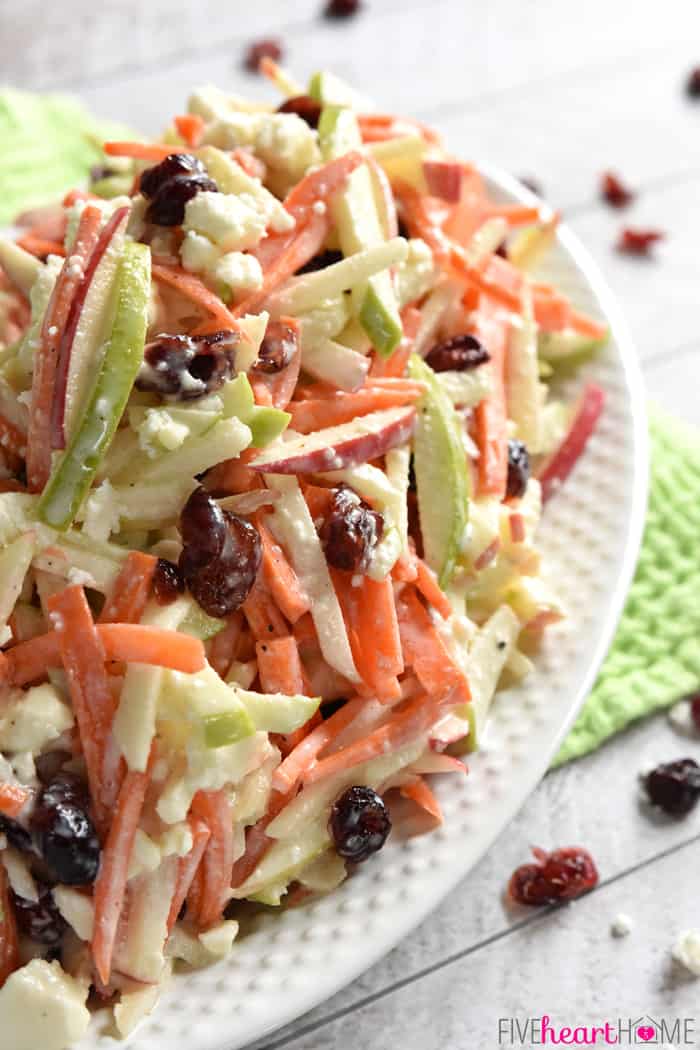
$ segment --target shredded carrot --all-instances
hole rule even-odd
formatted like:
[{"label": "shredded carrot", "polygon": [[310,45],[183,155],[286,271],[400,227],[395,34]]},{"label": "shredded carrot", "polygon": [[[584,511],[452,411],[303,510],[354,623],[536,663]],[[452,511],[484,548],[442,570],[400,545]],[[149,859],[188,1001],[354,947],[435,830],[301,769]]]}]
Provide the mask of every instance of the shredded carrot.
[{"label": "shredded carrot", "polygon": [[251,150],[244,147],[237,147],[231,151],[231,157],[246,173],[252,177],[257,178],[263,181],[267,171],[267,167],[264,161],[257,157]]},{"label": "shredded carrot", "polygon": [[541,217],[540,209],[537,207],[515,204],[488,204],[484,209],[486,218],[490,218],[497,217],[505,219],[511,227],[521,225],[533,224],[539,221]]},{"label": "shredded carrot", "polygon": [[0,990],[9,977],[20,965],[18,934],[12,897],[10,890],[9,879],[4,866],[0,862]]},{"label": "shredded carrot", "polygon": [[269,801],[267,813],[255,824],[247,829],[245,853],[234,863],[230,881],[231,887],[236,888],[242,885],[253,872],[274,841],[266,835],[266,828],[277,815],[291,799],[293,792],[283,793],[273,790]]},{"label": "shredded carrot", "polygon": [[152,268],[153,279],[175,290],[199,308],[214,317],[219,324],[220,329],[237,331],[239,327],[235,318],[218,296],[207,288],[201,280],[193,274],[187,272],[179,267],[169,266],[153,263]]},{"label": "shredded carrot", "polygon": [[293,235],[278,235],[279,240],[275,241],[272,236],[263,241],[257,252],[264,270],[263,284],[259,289],[243,299],[234,309],[234,316],[240,317],[246,314],[258,312],[270,294],[319,252],[328,233],[329,223],[328,216],[312,213],[307,220],[300,220],[301,225],[293,230]]},{"label": "shredded carrot", "polygon": [[303,589],[296,574],[283,550],[272,535],[265,523],[263,514],[259,513],[256,517],[256,524],[262,543],[262,572],[268,588],[283,615],[291,624],[295,624],[310,608],[310,601]]},{"label": "shredded carrot", "polygon": [[290,792],[310,768],[319,754],[348,727],[362,709],[366,702],[364,698],[357,697],[347,702],[328,718],[315,727],[282,762],[274,772],[272,784],[274,790],[281,792]]},{"label": "shredded carrot", "polygon": [[428,603],[445,619],[449,618],[453,611],[449,601],[441,589],[433,572],[422,559],[415,557],[414,562],[416,573],[416,587]]},{"label": "shredded carrot", "polygon": [[306,485],[304,488],[304,496],[312,518],[316,524],[325,517],[329,511],[333,495],[332,489],[314,485]]},{"label": "shredded carrot", "polygon": [[14,784],[7,782],[0,782],[0,814],[13,819],[17,817],[23,808],[31,798],[31,792],[27,789],[18,784]]},{"label": "shredded carrot", "polygon": [[259,475],[246,465],[258,455],[258,449],[246,449],[237,457],[222,461],[207,472],[205,482],[207,489],[212,492],[228,495],[246,492],[262,487],[262,481]]},{"label": "shredded carrot", "polygon": [[289,426],[301,433],[310,433],[322,429],[351,421],[359,416],[383,409],[415,404],[423,392],[422,384],[401,380],[394,381],[402,386],[390,388],[378,386],[373,388],[369,386],[355,393],[338,392],[332,397],[290,403],[287,410],[293,415]]},{"label": "shredded carrot", "polygon": [[298,319],[287,316],[283,316],[267,324],[266,338],[276,338],[278,333],[283,333],[284,342],[288,345],[293,343],[288,363],[281,371],[267,374],[251,374],[249,378],[255,397],[256,403],[273,406],[279,409],[286,409],[292,398],[300,372],[302,356],[301,345],[301,325]]},{"label": "shredded carrot", "polygon": [[414,341],[420,326],[422,317],[421,312],[417,307],[409,305],[402,311],[401,316],[403,335],[401,342],[392,355],[386,358],[374,353],[370,373],[371,378],[395,378],[403,377],[412,351]]},{"label": "shredded carrot", "polygon": [[417,570],[415,557],[413,553],[408,554],[402,553],[397,560],[392,569],[391,575],[394,580],[405,583],[414,583],[417,579],[418,574]]},{"label": "shredded carrot", "polygon": [[170,933],[178,918],[182,907],[188,895],[211,835],[211,831],[206,823],[196,817],[191,816],[188,821],[192,836],[193,844],[191,850],[185,856],[180,858],[176,885],[171,904],[167,922],[167,929]]},{"label": "shredded carrot", "polygon": [[38,258],[44,260],[49,255],[65,256],[66,252],[63,243],[61,242],[43,238],[30,232],[20,238],[16,241],[17,245]]},{"label": "shredded carrot", "polygon": [[115,581],[111,595],[107,598],[99,618],[100,623],[118,622],[123,623],[138,623],[142,615],[150,594],[157,559],[151,555],[132,550],[127,557],[121,570]]},{"label": "shredded carrot", "polygon": [[[106,657],[104,646],[95,626],[82,586],[73,585],[52,596],[48,601],[49,619],[53,624],[61,658],[66,675],[86,765],[91,796],[99,829],[104,833],[109,819],[107,800],[112,794],[113,786],[105,783],[104,761],[115,705],[105,665]],[[24,647],[33,646],[38,639],[23,643]]]},{"label": "shredded carrot", "polygon": [[401,697],[401,692],[397,676],[403,672],[404,666],[392,581],[390,575],[381,581],[375,581],[366,575],[362,575],[358,586],[353,586],[353,580],[350,574],[332,570],[332,578],[346,623],[354,662],[359,674],[372,694],[382,701],[389,703]]},{"label": "shredded carrot", "polygon": [[256,652],[261,685],[264,693],[280,693],[288,695],[304,694],[305,690],[304,674],[296,641],[293,636],[288,636],[257,641]]},{"label": "shredded carrot", "polygon": [[421,684],[430,697],[443,697],[451,693],[458,695],[460,703],[470,700],[469,686],[463,671],[459,668],[436,629],[427,611],[413,590],[406,586],[397,599],[397,610],[402,649],[406,665],[412,667]]},{"label": "shredded carrot", "polygon": [[188,152],[188,148],[170,144],[150,143],[127,141],[111,141],[105,143],[103,148],[105,153],[110,156],[128,157],[134,159],[158,162],[172,154]]},{"label": "shredded carrot", "polygon": [[589,336],[594,339],[602,339],[607,335],[608,331],[607,326],[570,308],[569,319],[569,323],[572,328],[580,334]]},{"label": "shredded carrot", "polygon": [[[117,624],[109,623],[96,625],[97,640],[102,647],[103,660],[151,664],[155,666],[161,666],[187,673],[193,673],[202,669],[205,663],[205,652],[201,641],[185,634],[147,625],[121,623]],[[61,660],[60,640],[56,631],[51,631],[15,645],[7,651],[8,678],[15,687],[25,685],[45,678],[48,669],[60,666]]]},{"label": "shredded carrot", "polygon": [[547,286],[535,285],[533,289],[533,310],[535,319],[539,327],[544,331],[559,331],[567,327],[570,321],[571,308],[567,299],[556,290]]},{"label": "shredded carrot", "polygon": [[60,342],[75,293],[83,277],[83,268],[98,241],[102,216],[98,208],[88,205],[81,214],[74,246],[57,279],[42,324],[39,346],[34,357],[33,384],[27,443],[27,469],[28,487],[31,492],[40,492],[48,481],[51,465],[51,426],[52,406]]},{"label": "shredded carrot", "polygon": [[23,458],[26,453],[26,448],[27,440],[26,436],[16,425],[11,422],[4,416],[0,414],[0,446],[4,450],[19,458]]},{"label": "shredded carrot", "polygon": [[449,252],[449,242],[438,220],[438,214],[428,198],[415,187],[401,180],[395,180],[394,185],[394,192],[399,204],[400,212],[411,236],[421,238],[428,244],[437,260],[444,260]]},{"label": "shredded carrot", "polygon": [[232,662],[236,657],[237,644],[242,632],[243,624],[243,617],[239,610],[227,617],[226,626],[215,635],[209,643],[208,652],[209,662],[221,677],[225,677]]},{"label": "shredded carrot", "polygon": [[234,861],[233,816],[230,800],[226,790],[216,791],[198,791],[193,800],[191,812],[208,826],[211,834],[202,859],[204,882],[203,894],[198,916],[198,925],[206,930],[220,920],[230,897],[231,875]]},{"label": "shredded carrot", "polygon": [[266,585],[259,576],[246,600],[242,606],[242,610],[247,620],[253,635],[258,640],[262,640],[282,637],[289,634],[288,626],[272,597]]},{"label": "shredded carrot", "polygon": [[492,393],[478,404],[475,410],[477,441],[480,453],[478,468],[480,493],[503,499],[506,491],[508,464],[507,407],[505,383],[505,367],[507,343],[507,334],[505,324],[497,319],[479,314],[476,323],[476,334],[491,355],[491,366],[494,384]]},{"label": "shredded carrot", "polygon": [[121,787],[111,822],[107,839],[102,855],[100,868],[94,888],[94,903],[95,913],[92,952],[96,970],[104,986],[109,983],[117,931],[126,891],[129,865],[135,836],[141,817],[151,774],[129,771]]},{"label": "shredded carrot", "polygon": [[524,541],[526,537],[525,520],[521,513],[511,513],[509,516],[509,524],[511,539],[513,543],[520,543]]},{"label": "shredded carrot", "polygon": [[457,701],[452,695],[436,697],[422,695],[411,701],[388,722],[347,746],[320,760],[310,767],[304,776],[304,783],[312,783],[333,776],[376,757],[396,751],[424,733]]},{"label": "shredded carrot", "polygon": [[400,789],[400,794],[405,797],[413,801],[435,819],[439,824],[443,823],[443,817],[441,808],[434,794],[426,782],[421,776],[403,785]]},{"label": "shredded carrot", "polygon": [[204,885],[205,879],[203,858],[201,858],[192,878],[186,899],[187,904],[186,917],[191,923],[198,924],[204,897]]},{"label": "shredded carrot", "polygon": [[199,115],[193,114],[183,114],[174,117],[174,124],[177,131],[188,147],[192,148],[196,148],[200,145],[205,125],[203,120]]},{"label": "shredded carrot", "polygon": [[519,313],[521,308],[521,296],[517,295],[488,278],[480,267],[469,263],[463,250],[457,246],[453,246],[449,255],[449,264],[456,276],[472,284],[482,293],[513,312]]},{"label": "shredded carrot", "polygon": [[293,624],[292,632],[301,650],[309,646],[318,647],[318,636],[311,614],[307,613]]}]

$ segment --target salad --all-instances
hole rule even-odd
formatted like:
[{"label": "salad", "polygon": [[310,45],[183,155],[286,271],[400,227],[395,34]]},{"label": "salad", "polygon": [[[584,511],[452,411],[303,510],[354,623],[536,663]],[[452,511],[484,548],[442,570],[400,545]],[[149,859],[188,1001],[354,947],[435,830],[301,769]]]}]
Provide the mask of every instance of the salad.
[{"label": "salad", "polygon": [[465,775],[465,756],[478,748],[495,690],[528,674],[537,640],[563,613],[542,575],[535,535],[543,504],[566,479],[597,423],[604,393],[590,384],[572,405],[549,395],[556,372],[602,344],[607,330],[536,276],[536,266],[555,238],[558,217],[534,197],[529,204],[494,202],[476,168],[449,155],[435,132],[417,121],[379,112],[331,73],[316,74],[306,90],[270,61],[264,67],[284,96],[277,108],[202,87],[156,142],[107,141],[103,166],[60,203],[19,217],[19,238],[0,240],[0,1012],[14,1050],[59,1050],[80,1040],[89,1024],[88,1004],[109,1004],[123,1036],[153,1007],[174,966],[204,967],[232,951],[242,907],[287,908],[333,888],[383,847],[394,825],[425,832],[443,819],[430,779],[436,774]]}]

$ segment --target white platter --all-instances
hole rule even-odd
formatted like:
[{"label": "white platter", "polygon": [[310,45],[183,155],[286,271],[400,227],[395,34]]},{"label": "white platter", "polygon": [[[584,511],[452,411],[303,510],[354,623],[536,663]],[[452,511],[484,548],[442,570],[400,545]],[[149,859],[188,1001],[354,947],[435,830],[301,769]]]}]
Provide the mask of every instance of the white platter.
[{"label": "white platter", "polygon": [[[571,385],[571,394],[585,381],[593,380],[606,389],[607,402],[599,428],[564,489],[548,505],[539,536],[547,576],[555,582],[570,618],[549,635],[535,671],[522,687],[498,694],[483,750],[471,760],[469,777],[441,777],[437,789],[446,823],[432,834],[404,842],[393,842],[333,894],[308,906],[265,919],[254,933],[241,940],[228,960],[212,968],[174,979],[155,1011],[127,1042],[128,1050],[234,1050],[269,1033],[322,1002],[376,962],[412,930],[473,867],[537,785],[585,699],[612,638],[635,565],[645,514],[648,458],[644,396],[635,354],[610,292],[577,239],[563,227],[545,275],[571,297],[578,307],[608,321],[613,336],[604,352],[586,364]],[[114,1050],[125,1045],[111,1035],[100,1015],[79,1050]],[[498,196],[530,202],[534,199],[507,175],[488,169],[484,171]]]}]

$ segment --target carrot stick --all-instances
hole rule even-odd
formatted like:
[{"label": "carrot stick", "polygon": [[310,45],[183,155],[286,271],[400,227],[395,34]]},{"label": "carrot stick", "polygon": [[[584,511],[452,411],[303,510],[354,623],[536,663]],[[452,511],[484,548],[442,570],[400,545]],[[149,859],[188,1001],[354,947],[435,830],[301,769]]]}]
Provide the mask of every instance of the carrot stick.
[{"label": "carrot stick", "polygon": [[147,143],[128,141],[111,141],[105,143],[103,148],[105,153],[110,156],[127,157],[140,160],[149,160],[157,162],[172,154],[188,152],[188,147],[182,147],[171,144]]},{"label": "carrot stick", "polygon": [[186,900],[206,848],[211,836],[211,831],[205,822],[191,815],[188,821],[191,829],[193,840],[193,845],[189,853],[180,858],[176,885],[167,922],[167,929],[169,933],[178,919],[182,906]]},{"label": "carrot stick", "polygon": [[446,596],[440,588],[434,573],[421,558],[415,557],[414,562],[416,570],[416,587],[428,603],[432,605],[445,620],[452,615],[452,608]]},{"label": "carrot stick", "polygon": [[301,585],[298,578],[284,552],[265,524],[263,514],[257,514],[256,523],[262,543],[262,570],[265,581],[273,598],[283,615],[291,624],[295,624],[310,608],[310,602]]},{"label": "carrot stick", "polygon": [[187,895],[187,903],[186,916],[189,921],[193,923],[198,924],[204,896],[204,883],[205,877],[204,872],[203,857],[194,873]]},{"label": "carrot stick", "polygon": [[242,610],[247,620],[253,635],[258,640],[267,640],[284,636],[289,634],[288,626],[273,600],[265,584],[259,576],[248,597],[242,606]]},{"label": "carrot stick", "polygon": [[[106,802],[112,791],[113,785],[105,783],[104,762],[108,737],[115,711],[115,704],[105,666],[106,655],[103,643],[97,632],[82,586],[73,585],[52,596],[48,601],[49,619],[53,624],[58,641],[61,659],[67,676],[69,689],[87,769],[89,787],[99,830],[104,831],[110,819]],[[28,646],[33,644],[33,640],[23,644]]]},{"label": "carrot stick", "polygon": [[231,663],[236,657],[237,644],[243,628],[243,615],[237,610],[227,618],[226,626],[213,637],[209,644],[209,662],[221,677],[225,677],[230,667]]},{"label": "carrot stick", "polygon": [[[313,214],[295,231],[295,235],[283,244],[282,249],[276,254],[272,254],[276,244],[267,245],[267,241],[273,242],[272,236],[261,243],[266,246],[266,254],[260,248],[258,252],[264,272],[263,284],[259,289],[243,299],[233,311],[233,316],[238,317],[251,313],[257,313],[271,293],[314,256],[320,250],[328,232],[329,222],[327,215]],[[279,237],[286,238],[287,234]]]},{"label": "carrot stick", "polygon": [[266,828],[292,797],[292,793],[281,793],[273,790],[271,795],[267,813],[246,831],[246,845],[244,854],[233,865],[230,882],[232,889],[242,885],[252,873],[260,861],[272,844],[274,840],[266,835]]},{"label": "carrot stick", "polygon": [[10,891],[9,880],[4,867],[0,862],[0,989],[4,985],[8,978],[20,965],[18,936],[13,903]]},{"label": "carrot stick", "polygon": [[419,383],[413,386],[407,385],[401,388],[368,387],[355,393],[340,392],[331,397],[290,403],[288,410],[292,416],[290,426],[299,432],[307,434],[322,429],[351,421],[359,416],[383,409],[414,404],[420,397],[423,391]]},{"label": "carrot stick", "polygon": [[292,632],[300,648],[311,645],[318,648],[318,636],[311,614],[307,613],[294,623]]},{"label": "carrot stick", "polygon": [[153,556],[137,551],[131,551],[115,581],[111,595],[105,602],[98,622],[103,623],[115,622],[128,623],[138,623],[142,615],[149,596],[157,561]]},{"label": "carrot stick", "polygon": [[311,767],[316,758],[355,718],[365,704],[365,699],[359,697],[347,702],[332,715],[317,726],[284,759],[274,772],[272,782],[273,790],[281,792],[290,792]]},{"label": "carrot stick", "polygon": [[504,218],[510,226],[525,225],[535,223],[540,220],[540,209],[537,207],[513,204],[488,204],[485,208],[485,217],[490,218],[497,217]]},{"label": "carrot stick", "polygon": [[82,280],[83,268],[97,243],[102,219],[100,210],[89,204],[81,214],[75,241],[70,257],[66,260],[57,278],[43,321],[38,348],[34,360],[31,406],[27,441],[27,467],[28,487],[31,492],[40,492],[47,482],[51,467],[51,411],[61,337],[75,293]]},{"label": "carrot stick", "polygon": [[211,492],[229,495],[245,492],[262,487],[262,481],[259,475],[246,465],[259,454],[257,449],[246,449],[237,457],[222,461],[207,472],[205,481],[207,489]]},{"label": "carrot stick", "polygon": [[209,290],[198,277],[185,271],[179,267],[152,263],[152,270],[153,279],[175,290],[199,308],[209,314],[220,323],[220,328],[224,330],[238,330],[238,325],[234,317],[241,314],[232,314],[216,294]]},{"label": "carrot stick", "polygon": [[469,263],[464,252],[460,247],[453,245],[449,257],[449,264],[455,275],[473,285],[481,292],[499,304],[504,306],[510,311],[519,313],[521,308],[521,297],[517,295],[489,279],[480,268]]},{"label": "carrot stick", "polygon": [[449,695],[437,698],[429,696],[420,696],[408,703],[404,709],[391,720],[373,731],[365,737],[355,741],[346,747],[320,760],[308,770],[304,777],[304,783],[313,783],[326,777],[330,777],[371,759],[398,750],[428,730],[456,700]]},{"label": "carrot stick", "polygon": [[394,193],[399,203],[401,214],[411,236],[421,238],[428,244],[437,260],[444,260],[449,253],[449,241],[437,220],[437,213],[430,205],[430,200],[416,188],[402,180],[394,180]]},{"label": "carrot stick", "polygon": [[402,648],[406,665],[412,667],[421,684],[430,697],[443,697],[452,692],[459,694],[460,703],[470,700],[470,691],[465,675],[455,662],[433,624],[427,611],[421,603],[414,591],[406,586],[397,599],[397,610]]},{"label": "carrot stick", "polygon": [[418,777],[400,787],[400,795],[413,801],[435,819],[439,824],[443,823],[443,817],[441,808],[434,794],[426,782],[422,777]]},{"label": "carrot stick", "polygon": [[18,784],[0,782],[0,814],[13,819],[17,817],[31,797],[31,792],[27,789]]},{"label": "carrot stick", "polygon": [[66,252],[62,242],[43,238],[30,232],[16,241],[17,245],[38,258],[44,259],[51,254],[59,256],[65,256]]},{"label": "carrot stick", "polygon": [[202,869],[204,873],[204,891],[198,918],[198,925],[203,928],[209,928],[219,921],[230,897],[231,876],[233,865],[233,817],[230,800],[224,789],[217,791],[198,791],[193,800],[192,811],[194,815],[205,822],[211,833],[202,861]]},{"label": "carrot stick", "polygon": [[264,693],[280,693],[288,695],[304,694],[304,675],[296,641],[292,636],[288,636],[258,641],[256,645],[256,653],[261,684]]},{"label": "carrot stick", "polygon": [[286,409],[292,398],[301,368],[301,325],[297,318],[282,315],[279,319],[269,322],[266,331],[266,338],[275,338],[276,333],[283,332],[285,343],[294,343],[288,365],[279,372],[259,375],[251,374],[249,378],[257,404],[271,405],[279,409]]},{"label": "carrot stick", "polygon": [[573,329],[581,334],[589,336],[594,339],[602,339],[607,335],[608,331],[607,326],[591,318],[570,308],[569,319],[569,323]]},{"label": "carrot stick", "polygon": [[392,702],[399,698],[401,694],[397,676],[403,672],[404,666],[392,581],[390,575],[382,581],[374,581],[365,575],[361,577],[359,586],[353,586],[352,577],[348,574],[332,570],[332,578],[346,622],[354,663],[361,677],[371,692],[384,702]]},{"label": "carrot stick", "polygon": [[502,500],[505,496],[508,470],[507,407],[505,381],[505,369],[507,338],[505,325],[494,318],[488,318],[477,314],[477,336],[490,353],[494,388],[490,396],[482,400],[475,410],[476,432],[480,455],[478,463],[479,485],[480,494],[494,496]]},{"label": "carrot stick", "polygon": [[[97,624],[96,631],[98,640],[102,646],[105,660],[150,664],[188,673],[194,673],[203,668],[205,661],[204,647],[199,640],[177,632],[151,626],[136,624]],[[15,645],[6,652],[8,678],[12,685],[21,686],[42,679],[50,668],[59,667],[61,663],[61,649],[57,632],[51,631]]]},{"label": "carrot stick", "polygon": [[95,916],[92,952],[97,972],[104,985],[109,983],[117,929],[125,897],[129,866],[135,835],[140,821],[151,773],[129,771],[121,787],[110,827],[94,889]]},{"label": "carrot stick", "polygon": [[184,114],[175,116],[174,121],[175,127],[178,133],[183,139],[186,145],[191,148],[197,148],[200,144],[204,127],[204,122],[202,118],[195,114]]}]

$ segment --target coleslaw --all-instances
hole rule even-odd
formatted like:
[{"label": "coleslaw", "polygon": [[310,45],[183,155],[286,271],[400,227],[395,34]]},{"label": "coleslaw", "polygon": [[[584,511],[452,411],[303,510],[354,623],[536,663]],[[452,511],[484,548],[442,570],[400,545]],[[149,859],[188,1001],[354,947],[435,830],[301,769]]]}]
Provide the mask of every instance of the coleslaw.
[{"label": "coleslaw", "polygon": [[81,1040],[89,1023],[88,994],[110,1005],[122,1036],[153,1008],[174,966],[206,967],[234,950],[241,907],[285,908],[330,891],[384,846],[393,825],[426,832],[443,820],[431,777],[466,774],[466,756],[478,749],[496,689],[528,675],[541,634],[564,614],[542,574],[535,533],[544,506],[575,466],[603,411],[604,391],[589,384],[574,405],[554,397],[556,375],[605,343],[606,329],[537,277],[537,265],[554,241],[559,217],[544,205],[492,201],[477,168],[453,158],[434,131],[414,120],[379,112],[331,73],[316,73],[305,91],[269,59],[262,66],[285,98],[277,108],[201,87],[157,142],[106,142],[104,166],[60,203],[19,217],[20,237],[0,241],[0,1010],[14,1050],[60,1050]]}]

